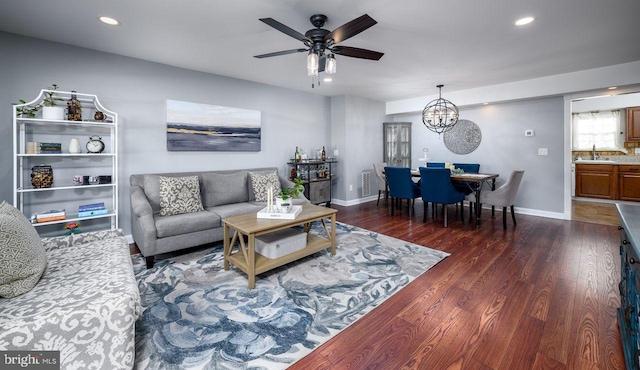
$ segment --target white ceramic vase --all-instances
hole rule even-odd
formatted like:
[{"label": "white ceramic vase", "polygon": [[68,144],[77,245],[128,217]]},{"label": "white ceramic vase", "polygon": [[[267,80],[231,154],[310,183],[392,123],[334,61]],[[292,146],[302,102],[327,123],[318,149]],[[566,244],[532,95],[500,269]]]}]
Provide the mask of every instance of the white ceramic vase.
[{"label": "white ceramic vase", "polygon": [[50,120],[63,120],[64,118],[64,109],[65,108],[53,106],[55,107],[45,106],[43,108],[43,119]]},{"label": "white ceramic vase", "polygon": [[82,151],[79,140],[78,138],[71,138],[69,142],[69,146],[68,150],[70,154],[78,154],[82,153]]}]

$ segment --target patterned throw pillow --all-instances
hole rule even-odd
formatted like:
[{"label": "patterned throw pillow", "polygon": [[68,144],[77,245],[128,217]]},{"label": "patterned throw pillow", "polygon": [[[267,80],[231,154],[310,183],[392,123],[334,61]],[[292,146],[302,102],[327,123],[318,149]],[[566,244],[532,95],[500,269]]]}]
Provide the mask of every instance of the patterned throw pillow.
[{"label": "patterned throw pillow", "polygon": [[29,291],[36,285],[45,269],[47,261],[44,247],[40,238],[34,227],[20,211],[8,203],[4,201],[0,205],[0,297],[11,298],[21,295]]},{"label": "patterned throw pillow", "polygon": [[199,184],[198,176],[178,177],[167,177],[159,176],[160,190],[160,216],[165,216],[196,212],[204,210],[202,203]]},{"label": "patterned throw pillow", "polygon": [[267,197],[269,185],[273,187],[273,192],[274,196],[278,194],[281,190],[280,183],[277,171],[262,174],[258,173],[249,173],[250,178],[255,196],[255,200],[259,202],[266,202],[268,197]]}]

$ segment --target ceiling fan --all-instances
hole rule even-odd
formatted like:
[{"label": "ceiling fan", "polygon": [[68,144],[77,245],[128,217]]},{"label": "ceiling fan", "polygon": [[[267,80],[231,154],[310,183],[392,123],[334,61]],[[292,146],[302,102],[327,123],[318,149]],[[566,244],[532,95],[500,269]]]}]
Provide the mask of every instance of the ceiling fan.
[{"label": "ceiling fan", "polygon": [[263,54],[254,56],[256,58],[265,58],[308,51],[307,68],[309,76],[317,76],[319,72],[336,73],[336,63],[334,54],[350,57],[373,60],[379,60],[385,53],[354,47],[336,45],[364,31],[377,23],[373,18],[365,14],[331,31],[322,28],[328,19],[324,14],[315,14],[309,18],[315,28],[307,31],[304,35],[281,23],[271,18],[262,18],[258,20],[302,42],[307,47]]}]

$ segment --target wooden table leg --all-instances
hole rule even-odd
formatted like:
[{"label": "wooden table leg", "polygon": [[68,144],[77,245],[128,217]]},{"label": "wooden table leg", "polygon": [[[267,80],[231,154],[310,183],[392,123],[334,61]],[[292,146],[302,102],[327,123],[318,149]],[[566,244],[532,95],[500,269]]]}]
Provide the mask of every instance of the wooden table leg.
[{"label": "wooden table leg", "polygon": [[[494,179],[496,178],[492,179],[492,183],[491,188],[493,192],[495,189],[495,185],[496,179]],[[492,205],[492,218],[495,218],[495,205]]]},{"label": "wooden table leg", "polygon": [[255,285],[255,234],[251,233],[248,236],[249,240],[248,263],[248,289],[254,289]]},{"label": "wooden table leg", "polygon": [[478,186],[476,190],[476,227],[478,228],[480,225],[480,221],[481,205],[480,200],[481,190],[481,186]]},{"label": "wooden table leg", "polygon": [[230,266],[228,258],[230,254],[231,250],[230,240],[229,233],[229,226],[225,223],[223,223],[223,233],[224,247],[223,251],[224,261],[224,270],[229,270]]},{"label": "wooden table leg", "polygon": [[331,216],[331,255],[335,255],[336,253],[336,215],[334,212]]}]

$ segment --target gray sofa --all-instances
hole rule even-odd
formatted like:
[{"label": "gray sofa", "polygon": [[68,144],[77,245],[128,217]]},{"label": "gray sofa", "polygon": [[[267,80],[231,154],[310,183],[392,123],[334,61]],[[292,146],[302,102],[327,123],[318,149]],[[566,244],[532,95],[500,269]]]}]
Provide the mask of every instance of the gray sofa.
[{"label": "gray sofa", "polygon": [[133,273],[129,245],[121,230],[110,230],[83,233],[69,236],[43,238],[42,243],[46,252],[47,266],[39,281],[30,291],[13,298],[0,298],[0,351],[14,350],[31,351],[60,351],[60,369],[133,369],[135,355],[135,323],[141,312],[140,298],[137,283]]},{"label": "gray sofa", "polygon": [[[133,239],[146,260],[147,268],[153,267],[155,256],[161,254],[223,240],[222,218],[257,212],[265,206],[266,202],[256,202],[249,174],[250,172],[264,174],[278,170],[274,168],[268,168],[191,172],[144,174],[130,175],[131,218]],[[204,211],[194,212],[168,216],[160,216],[160,176],[169,177],[181,177],[198,175]],[[281,188],[292,188],[294,183],[279,175]],[[302,194],[299,199],[294,199],[293,204],[310,203]]]}]

